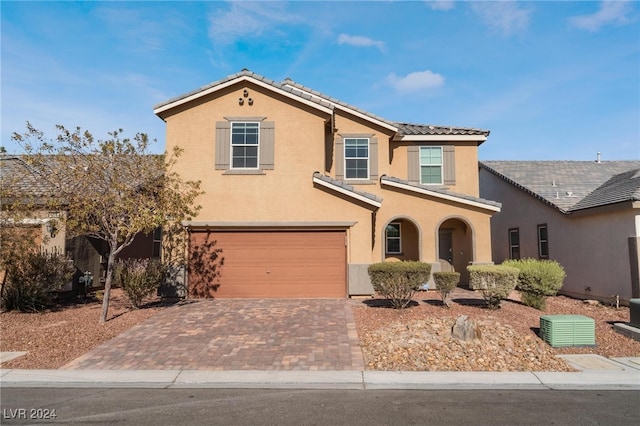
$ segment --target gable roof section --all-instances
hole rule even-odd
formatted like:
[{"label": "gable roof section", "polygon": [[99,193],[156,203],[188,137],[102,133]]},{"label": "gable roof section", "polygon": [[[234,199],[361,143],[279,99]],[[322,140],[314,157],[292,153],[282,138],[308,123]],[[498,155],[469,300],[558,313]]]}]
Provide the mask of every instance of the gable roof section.
[{"label": "gable roof section", "polygon": [[381,184],[402,189],[429,196],[483,209],[495,212],[501,211],[501,204],[497,202],[450,191],[427,185],[417,184],[389,176],[383,175],[380,179]]},{"label": "gable roof section", "polygon": [[333,115],[335,109],[341,110],[389,130],[395,133],[393,140],[398,141],[444,141],[455,140],[483,142],[487,139],[489,131],[480,129],[470,128],[402,123],[394,122],[378,116],[315,90],[304,86],[288,78],[280,83],[245,69],[238,73],[234,74],[190,92],[168,100],[154,106],[154,113],[160,117],[166,112],[173,108],[210,94],[241,81],[248,81],[279,93],[289,98],[313,107],[329,114]]},{"label": "gable roof section", "polygon": [[482,161],[481,167],[526,192],[550,206],[565,214],[581,210],[624,202],[640,200],[640,161],[606,161],[602,162],[582,161]]},{"label": "gable roof section", "polygon": [[383,199],[380,197],[370,193],[355,190],[353,186],[347,184],[342,181],[336,180],[329,177],[318,172],[313,173],[313,182],[319,185],[330,189],[348,196],[377,208],[381,207]]},{"label": "gable roof section", "polygon": [[249,81],[258,85],[277,92],[285,96],[329,114],[333,113],[331,104],[305,94],[298,90],[286,86],[245,69],[240,72],[214,82],[190,92],[168,100],[155,106],[154,113],[159,116],[163,113],[173,108],[197,99],[225,88],[242,81]]}]

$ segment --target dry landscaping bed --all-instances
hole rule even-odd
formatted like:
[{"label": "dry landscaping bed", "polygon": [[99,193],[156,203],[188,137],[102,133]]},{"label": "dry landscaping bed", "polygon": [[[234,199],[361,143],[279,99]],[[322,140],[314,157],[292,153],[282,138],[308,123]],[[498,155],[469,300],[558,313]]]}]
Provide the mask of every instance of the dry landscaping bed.
[{"label": "dry landscaping bed", "polygon": [[[571,367],[555,355],[562,354],[597,354],[607,357],[640,357],[640,342],[615,332],[613,322],[629,322],[629,307],[616,308],[597,303],[592,304],[562,296],[549,298],[545,312],[521,305],[517,291],[507,300],[502,301],[500,310],[485,309],[478,293],[457,288],[453,294],[451,308],[444,307],[436,291],[418,292],[410,309],[396,310],[385,307],[385,301],[378,299],[364,299],[354,307],[354,315],[367,369],[376,370],[455,371],[572,371]],[[595,319],[596,347],[552,348],[538,337],[540,315],[577,314]],[[463,342],[451,337],[451,330],[456,318],[462,314],[477,322],[482,338],[471,342]]]},{"label": "dry landscaping bed", "polygon": [[[640,343],[615,332],[612,323],[629,321],[629,309],[625,307],[616,308],[599,304],[593,305],[565,297],[549,298],[546,311],[542,312],[519,304],[515,292],[511,299],[503,301],[499,310],[493,311],[484,308],[478,294],[458,288],[453,295],[452,308],[443,307],[435,291],[417,293],[414,305],[406,310],[396,310],[385,307],[385,301],[378,299],[351,300],[366,367],[375,370],[505,371],[569,371],[570,367],[554,355],[572,353],[591,353],[611,357],[640,356]],[[108,323],[98,324],[102,303],[95,301],[65,305],[43,313],[31,314],[8,312],[0,313],[0,351],[28,351],[27,355],[1,364],[2,368],[52,369],[59,368],[129,328],[147,319],[164,307],[155,299],[149,300],[142,310],[130,310],[128,303],[119,289],[113,289]],[[546,314],[581,314],[593,318],[596,323],[596,347],[552,349],[536,335],[540,315]],[[467,315],[478,323],[482,336],[481,340],[465,343],[450,337],[451,326],[459,315]]]},{"label": "dry landscaping bed", "polygon": [[98,324],[102,307],[101,302],[94,299],[85,304],[81,298],[72,304],[68,303],[42,313],[34,313],[4,312],[0,314],[0,351],[28,351],[28,354],[1,364],[1,368],[32,369],[57,369],[106,341],[150,317],[162,307],[157,299],[149,299],[143,309],[131,310],[129,303],[120,289],[112,289],[108,320],[105,324]]}]

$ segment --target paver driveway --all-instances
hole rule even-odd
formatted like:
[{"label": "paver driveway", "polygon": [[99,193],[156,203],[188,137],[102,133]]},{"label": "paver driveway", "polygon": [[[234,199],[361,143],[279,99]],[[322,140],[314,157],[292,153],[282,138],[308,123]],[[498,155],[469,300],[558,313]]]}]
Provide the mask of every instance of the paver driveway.
[{"label": "paver driveway", "polygon": [[202,300],[168,308],[62,367],[68,369],[178,369],[201,370],[363,370],[364,364],[349,300],[345,299],[223,299],[219,300]]}]

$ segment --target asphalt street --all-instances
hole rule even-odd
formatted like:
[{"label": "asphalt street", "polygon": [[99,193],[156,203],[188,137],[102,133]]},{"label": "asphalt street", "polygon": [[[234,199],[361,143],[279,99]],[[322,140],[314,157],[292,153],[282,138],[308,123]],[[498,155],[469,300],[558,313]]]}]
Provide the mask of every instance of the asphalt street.
[{"label": "asphalt street", "polygon": [[407,425],[415,424],[452,425],[637,425],[640,418],[640,394],[637,390],[619,391],[497,390],[331,390],[199,389],[105,389],[83,388],[1,388],[1,424],[23,424],[178,425],[222,424],[229,425]]}]

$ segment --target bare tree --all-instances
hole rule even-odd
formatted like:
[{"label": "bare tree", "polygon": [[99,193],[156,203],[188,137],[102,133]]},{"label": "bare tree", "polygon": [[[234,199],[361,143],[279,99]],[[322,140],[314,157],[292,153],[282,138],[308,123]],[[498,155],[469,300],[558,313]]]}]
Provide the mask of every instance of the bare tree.
[{"label": "bare tree", "polygon": [[156,228],[190,219],[201,208],[194,203],[200,194],[200,182],[184,181],[172,168],[181,152],[179,148],[163,155],[152,155],[149,150],[150,142],[146,134],[138,133],[132,138],[122,138],[122,129],[109,133],[106,140],[94,139],[92,134],[79,128],[71,131],[62,126],[56,126],[57,136],[48,140],[43,133],[28,123],[24,134],[13,133],[12,139],[18,142],[26,152],[25,161],[38,177],[45,180],[56,191],[53,198],[66,213],[66,228],[68,236],[88,236],[105,241],[108,246],[108,255],[103,304],[100,322],[105,322],[107,318],[111,286],[116,258],[121,251],[132,243],[137,234],[153,232]]}]

